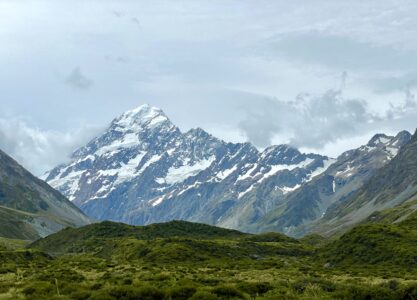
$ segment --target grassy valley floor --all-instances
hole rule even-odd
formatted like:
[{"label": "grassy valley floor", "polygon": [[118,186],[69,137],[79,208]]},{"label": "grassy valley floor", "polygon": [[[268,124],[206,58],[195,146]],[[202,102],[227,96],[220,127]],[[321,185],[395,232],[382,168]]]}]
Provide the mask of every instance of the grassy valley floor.
[{"label": "grassy valley floor", "polygon": [[[385,226],[379,231],[375,224],[364,225],[330,244],[315,236],[297,240],[278,234],[251,235],[206,225],[175,221],[143,227],[137,227],[108,222],[90,225],[79,229],[67,229],[27,246],[11,241],[9,247],[6,239],[0,246],[0,299],[225,299],[417,299],[417,272],[409,255],[405,260],[381,256],[369,262],[358,254],[369,252],[373,256],[379,255],[369,250],[374,248],[391,254],[388,244],[394,243],[396,247],[414,247],[412,240],[399,245],[397,240],[400,229],[396,228],[394,236]],[[390,239],[382,239],[386,248],[379,248],[378,232],[383,236],[389,233]],[[401,238],[414,238],[408,235]],[[403,253],[410,253],[404,249]]]}]

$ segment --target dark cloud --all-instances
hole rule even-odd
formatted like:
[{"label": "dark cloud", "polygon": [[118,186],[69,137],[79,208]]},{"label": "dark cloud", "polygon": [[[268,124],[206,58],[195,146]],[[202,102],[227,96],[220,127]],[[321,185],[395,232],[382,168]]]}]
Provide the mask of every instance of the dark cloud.
[{"label": "dark cloud", "polygon": [[73,88],[80,90],[87,90],[91,88],[93,84],[93,81],[85,76],[82,72],[80,68],[81,67],[75,67],[67,77],[65,81],[67,84]]}]

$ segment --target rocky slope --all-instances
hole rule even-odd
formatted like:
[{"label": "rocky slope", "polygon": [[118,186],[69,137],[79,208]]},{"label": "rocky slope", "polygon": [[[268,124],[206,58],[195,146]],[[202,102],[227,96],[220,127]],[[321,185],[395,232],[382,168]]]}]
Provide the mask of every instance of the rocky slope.
[{"label": "rocky slope", "polygon": [[[377,171],[363,187],[342,201],[336,203],[329,208],[322,220],[316,223],[312,229],[328,235],[344,231],[357,223],[366,219],[380,218],[390,219],[394,222],[403,220],[417,208],[414,202],[417,198],[417,130],[409,142],[402,147],[396,157],[383,167]],[[389,217],[374,212],[382,211],[387,212],[389,208]]]},{"label": "rocky slope", "polygon": [[[253,231],[261,231],[276,230],[284,232],[291,235],[300,236],[312,230],[313,223],[321,219],[329,208],[345,202],[348,199],[374,176],[378,176],[378,171],[395,157],[402,147],[410,141],[411,137],[410,133],[404,131],[395,136],[388,136],[381,134],[376,135],[365,145],[353,150],[348,151],[339,156],[334,164],[331,165],[327,170],[286,197],[283,203],[263,217],[255,224],[248,228]],[[384,185],[375,186],[375,189],[382,189]]]},{"label": "rocky slope", "polygon": [[160,109],[144,105],[115,118],[106,131],[83,147],[75,151],[70,163],[59,166],[44,175],[44,179],[78,205],[92,218],[115,220],[139,225],[178,219],[201,222],[232,228],[240,228],[245,224],[253,223],[279,204],[288,194],[303,184],[312,180],[327,169],[334,160],[315,154],[304,154],[287,145],[274,146],[260,152],[249,143],[237,144],[227,143],[216,138],[199,128],[183,133],[176,127]]},{"label": "rocky slope", "polygon": [[57,191],[52,188],[46,183],[33,176],[4,152],[0,151],[0,236],[11,238],[28,239],[33,239],[50,234],[68,226],[82,226],[90,223],[89,218],[83,214],[79,208],[78,208]]}]

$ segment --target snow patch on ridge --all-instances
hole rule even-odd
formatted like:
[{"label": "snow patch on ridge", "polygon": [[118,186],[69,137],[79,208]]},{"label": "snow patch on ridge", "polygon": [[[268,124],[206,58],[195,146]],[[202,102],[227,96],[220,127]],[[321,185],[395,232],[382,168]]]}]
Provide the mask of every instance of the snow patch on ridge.
[{"label": "snow patch on ridge", "polygon": [[216,175],[216,179],[217,178],[221,180],[224,180],[226,178],[230,175],[237,170],[237,166],[235,166],[233,167],[220,172]]},{"label": "snow patch on ridge", "polygon": [[177,168],[173,167],[170,168],[165,178],[165,182],[168,184],[173,184],[180,183],[184,181],[188,178],[192,176],[194,176],[198,174],[202,171],[208,168],[214,162],[216,158],[213,156],[208,159],[199,161],[193,165],[185,165]]},{"label": "snow patch on ridge", "polygon": [[292,192],[301,187],[301,186],[302,185],[298,184],[293,187],[284,187],[278,188],[283,192],[281,193],[286,194]]},{"label": "snow patch on ridge", "polygon": [[[79,181],[81,177],[81,176],[87,171],[84,170],[80,171],[75,171],[70,173],[63,178],[60,178],[60,176],[58,176],[54,179],[50,181],[49,182],[50,185],[56,189],[61,189],[65,190],[69,200],[72,201],[75,199],[75,194],[79,189]],[[65,172],[63,170],[61,173]]]},{"label": "snow patch on ridge", "polygon": [[122,149],[125,148],[131,148],[139,145],[140,143],[138,136],[134,133],[129,133],[125,135],[124,135],[122,139],[121,140],[117,140],[113,142],[109,145],[102,147],[95,152],[96,155],[100,156],[104,154],[111,153],[116,153]]},{"label": "snow patch on ridge", "polygon": [[304,168],[310,164],[315,160],[308,158],[307,159],[303,161],[298,164],[290,165],[272,165],[270,171],[264,174],[263,180],[267,179],[267,178],[272,176],[281,171],[285,170],[289,170],[289,171],[293,170],[297,168]]},{"label": "snow patch on ridge", "polygon": [[307,181],[310,181],[315,177],[325,172],[331,165],[337,161],[338,160],[330,158],[328,159],[323,161],[323,167],[318,168],[311,173],[310,173]]}]

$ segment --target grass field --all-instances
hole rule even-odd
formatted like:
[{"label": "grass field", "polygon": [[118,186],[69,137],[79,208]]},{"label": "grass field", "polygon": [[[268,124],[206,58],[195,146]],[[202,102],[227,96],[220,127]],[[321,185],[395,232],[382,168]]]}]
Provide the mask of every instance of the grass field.
[{"label": "grass field", "polygon": [[[0,252],[0,299],[211,299],[417,299],[417,274],[412,256],[416,241],[413,234],[399,235],[411,222],[393,225],[373,224],[361,225],[338,240],[327,243],[317,236],[297,240],[278,234],[251,235],[204,225],[185,222],[173,222],[145,227],[137,227],[108,222],[104,222],[77,229],[67,229],[25,247],[25,242],[12,242],[14,250],[4,248]],[[400,258],[391,255],[396,252],[400,253]]]}]

